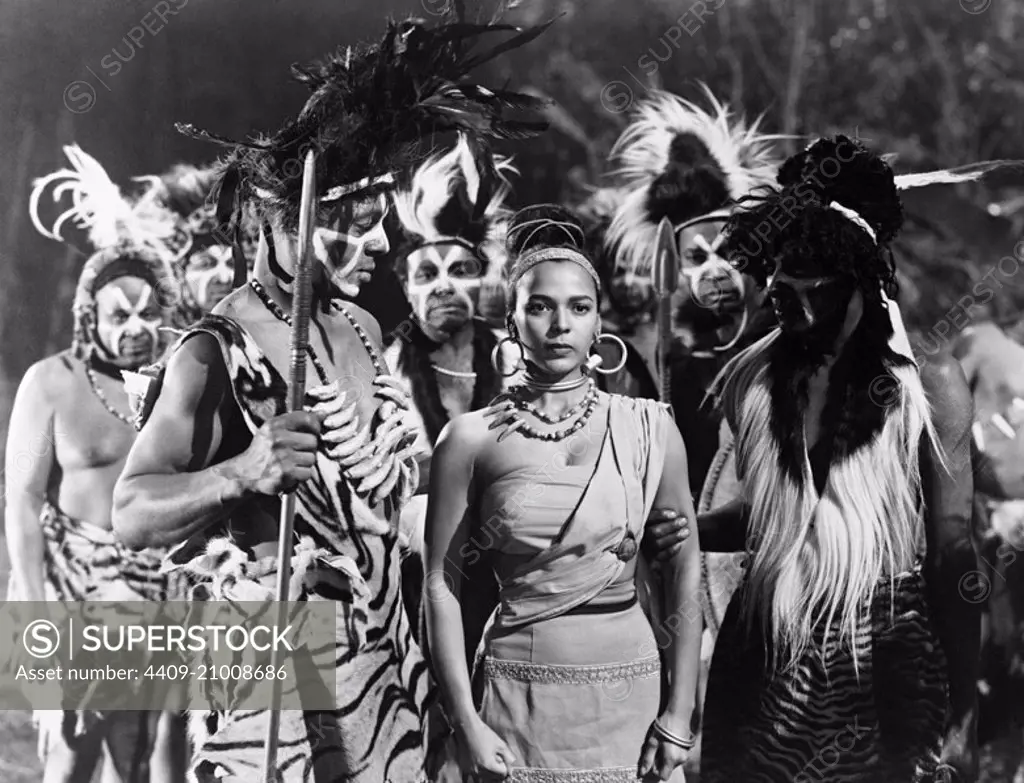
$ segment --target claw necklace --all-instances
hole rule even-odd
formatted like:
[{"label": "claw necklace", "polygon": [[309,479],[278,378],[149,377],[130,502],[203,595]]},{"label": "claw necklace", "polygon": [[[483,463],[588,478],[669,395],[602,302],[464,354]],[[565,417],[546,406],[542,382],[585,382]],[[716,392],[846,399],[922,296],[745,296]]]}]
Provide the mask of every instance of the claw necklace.
[{"label": "claw necklace", "polygon": [[[385,374],[382,366],[373,345],[365,331],[355,318],[339,302],[333,301],[334,308],[341,313],[355,330],[368,354],[373,364],[375,371],[378,376]],[[280,320],[290,326],[292,322],[290,316],[283,311],[270,297],[262,285],[255,278],[250,281],[250,286],[270,312]],[[327,375],[314,350],[311,345],[307,343],[307,352],[323,385],[328,385],[329,381]]]}]

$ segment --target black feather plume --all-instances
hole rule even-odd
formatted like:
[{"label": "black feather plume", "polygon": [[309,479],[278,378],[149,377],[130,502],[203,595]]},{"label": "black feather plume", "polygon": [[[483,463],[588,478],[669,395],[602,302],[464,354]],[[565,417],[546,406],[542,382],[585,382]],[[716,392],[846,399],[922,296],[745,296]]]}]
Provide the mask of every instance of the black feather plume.
[{"label": "black feather plume", "polygon": [[[378,44],[342,48],[316,64],[292,67],[292,74],[312,93],[298,116],[264,141],[234,141],[179,123],[181,133],[233,147],[228,163],[240,172],[240,198],[257,197],[269,208],[279,213],[288,227],[296,224],[301,190],[301,164],[308,148],[316,152],[317,183],[322,192],[390,172],[408,171],[430,155],[437,135],[456,130],[485,139],[519,140],[533,137],[547,128],[547,123],[537,118],[512,119],[509,112],[538,113],[548,102],[506,89],[495,91],[469,81],[469,73],[480,65],[539,37],[555,20],[524,29],[505,24],[467,24],[464,3],[457,2],[448,10],[455,21],[430,28],[418,20],[390,21]],[[481,38],[512,32],[512,36],[489,47],[480,45]]]}]

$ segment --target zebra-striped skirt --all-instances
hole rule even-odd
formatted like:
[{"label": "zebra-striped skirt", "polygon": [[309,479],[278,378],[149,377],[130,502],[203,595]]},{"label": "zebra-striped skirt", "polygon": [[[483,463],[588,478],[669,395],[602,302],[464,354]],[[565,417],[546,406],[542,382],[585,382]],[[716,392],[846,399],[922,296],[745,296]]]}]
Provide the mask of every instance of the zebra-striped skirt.
[{"label": "zebra-striped skirt", "polygon": [[[325,711],[283,709],[280,714],[276,774],[282,783],[427,783],[424,716],[433,700],[433,684],[400,602],[397,541],[394,536],[365,536],[361,542],[375,567],[371,582],[364,581],[354,562],[342,567],[337,553],[316,548],[308,538],[297,543],[293,560],[292,601],[333,601],[337,622],[334,648],[317,651],[310,665],[334,667],[336,709]],[[222,780],[262,781],[265,742],[270,713],[268,709],[205,709],[193,702],[189,714],[189,732],[193,747],[189,780],[193,783],[217,783]],[[221,538],[216,543],[219,559],[231,564],[232,574],[223,566],[193,589],[198,600],[273,601],[277,570],[276,557],[251,561],[234,545]],[[287,705],[303,701],[289,678],[282,697]]]},{"label": "zebra-striped skirt", "polygon": [[[184,582],[173,576],[160,573],[163,553],[156,550],[132,551],[117,541],[113,532],[71,517],[49,502],[44,504],[39,518],[45,542],[46,600],[67,602],[91,600],[169,600],[184,593]],[[126,780],[146,779],[149,758],[156,736],[160,712],[72,710],[35,710],[33,721],[39,731],[38,754],[44,766],[55,743],[85,750],[93,741],[105,744],[119,775]],[[8,589],[8,600],[21,600],[20,589],[12,580]]]},{"label": "zebra-striped skirt", "polygon": [[882,581],[871,604],[864,606],[853,646],[859,656],[857,671],[850,645],[840,647],[834,630],[815,633],[815,645],[789,671],[770,673],[766,664],[764,638],[749,636],[739,611],[743,588],[736,593],[725,616],[715,649],[706,696],[701,783],[812,783],[918,783],[947,779],[936,773],[947,706],[947,677],[945,657],[929,621],[924,580],[919,567],[896,578],[894,591],[887,579]]}]

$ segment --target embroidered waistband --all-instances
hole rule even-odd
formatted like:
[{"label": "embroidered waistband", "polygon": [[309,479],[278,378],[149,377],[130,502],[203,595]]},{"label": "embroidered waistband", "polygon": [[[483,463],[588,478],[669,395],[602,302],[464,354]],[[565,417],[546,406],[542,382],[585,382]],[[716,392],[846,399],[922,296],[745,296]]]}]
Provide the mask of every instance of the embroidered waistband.
[{"label": "embroidered waistband", "polygon": [[484,677],[491,679],[501,679],[516,680],[521,682],[578,685],[598,684],[626,679],[635,679],[656,677],[660,675],[660,658],[655,656],[626,663],[619,663],[595,665],[569,665],[541,664],[497,659],[486,655],[482,661]]},{"label": "embroidered waistband", "polygon": [[514,783],[636,783],[636,766],[631,767],[618,767],[592,770],[521,768],[513,768],[507,780]]}]

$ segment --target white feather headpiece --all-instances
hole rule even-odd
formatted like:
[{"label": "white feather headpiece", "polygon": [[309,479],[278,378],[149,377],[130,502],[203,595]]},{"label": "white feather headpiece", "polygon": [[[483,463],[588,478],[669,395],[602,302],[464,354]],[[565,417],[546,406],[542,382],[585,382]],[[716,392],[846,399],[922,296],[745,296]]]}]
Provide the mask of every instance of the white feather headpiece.
[{"label": "white feather headpiece", "polygon": [[[35,179],[30,197],[29,211],[34,226],[43,236],[62,242],[66,241],[62,233],[66,224],[71,221],[88,233],[89,240],[97,253],[123,244],[150,251],[169,264],[178,260],[187,252],[190,243],[188,233],[183,231],[177,216],[162,205],[151,189],[134,201],[127,199],[97,160],[87,154],[76,145],[68,145],[63,148],[72,166]],[[67,194],[71,196],[72,205],[59,214],[49,229],[39,215],[40,202],[45,191],[54,184],[52,197],[55,204]]]},{"label": "white feather headpiece", "polygon": [[[473,250],[486,265],[485,279],[498,280],[505,266],[505,240],[511,212],[504,204],[512,188],[505,176],[518,173],[509,159],[498,156],[493,157],[493,172],[488,180],[466,136],[460,133],[457,144],[450,152],[427,159],[414,173],[411,184],[395,193],[395,209],[403,228],[414,246],[453,242],[465,245]],[[444,212],[446,219],[452,219],[448,208],[462,206],[462,213],[447,226],[438,225]],[[466,201],[457,205],[452,203],[460,197],[460,186],[464,188]]]},{"label": "white feather headpiece", "polygon": [[[614,216],[606,238],[609,247],[618,256],[618,264],[641,274],[650,272],[657,241],[657,231],[661,216],[650,216],[648,209],[648,200],[657,179],[670,168],[672,143],[681,135],[691,135],[699,139],[725,176],[724,187],[732,201],[748,195],[757,186],[774,184],[780,160],[773,154],[772,142],[787,136],[762,134],[759,130],[761,116],[748,127],[742,117],[736,118],[731,115],[729,107],[720,103],[705,85],[701,85],[711,108],[710,114],[696,104],[664,91],[652,91],[651,96],[638,106],[635,119],[616,142],[610,157],[619,164],[616,173],[624,181],[628,194]],[[686,219],[701,217],[693,214]]]}]

